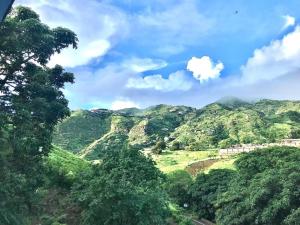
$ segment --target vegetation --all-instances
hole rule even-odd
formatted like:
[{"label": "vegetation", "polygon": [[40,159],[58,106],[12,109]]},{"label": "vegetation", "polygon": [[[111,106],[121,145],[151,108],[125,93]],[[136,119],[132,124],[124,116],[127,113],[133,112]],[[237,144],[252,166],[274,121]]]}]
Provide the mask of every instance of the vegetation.
[{"label": "vegetation", "polygon": [[208,173],[210,170],[217,169],[226,169],[235,170],[234,163],[236,159],[236,157],[228,157],[230,158],[225,158],[221,159],[206,169],[205,170],[204,172]]},{"label": "vegetation", "polygon": [[109,132],[110,128],[111,121],[111,117],[104,113],[101,117],[95,116],[92,112],[80,110],[78,111],[72,112],[71,116],[65,119],[63,123],[61,123],[56,127],[56,131],[53,139],[54,143],[58,143],[61,148],[69,150],[76,153],[80,151],[85,147],[108,132]]},{"label": "vegetation", "polygon": [[268,224],[281,225],[290,225],[298,223],[300,202],[299,200],[300,170],[299,166],[300,158],[300,150],[296,148],[286,147],[275,147],[267,149],[253,152],[247,155],[244,155],[236,161],[237,175],[232,181],[227,192],[223,193],[218,200],[217,207],[218,209],[216,215],[218,225],[227,224],[231,225],[244,224],[253,224],[264,225]]},{"label": "vegetation", "polygon": [[163,172],[168,173],[178,170],[184,170],[190,163],[207,158],[211,156],[212,151],[189,151],[185,150],[177,151],[170,151],[168,150],[158,155],[155,154],[151,156],[156,163],[158,168]]},{"label": "vegetation", "polygon": [[199,219],[204,218],[214,221],[219,225],[226,224],[232,225],[253,224],[265,225],[270,224],[293,225],[298,224],[299,218],[299,210],[300,204],[299,199],[299,178],[300,149],[291,147],[272,147],[258,150],[239,156],[235,162],[235,170],[227,169],[215,169],[211,170],[207,173],[199,173],[194,181],[185,171],[176,171],[169,174],[166,185],[166,189],[171,197],[178,205],[188,207],[192,213],[196,213]]},{"label": "vegetation", "polygon": [[65,72],[62,67],[58,65],[49,69],[46,65],[52,55],[69,46],[77,48],[77,37],[72,31],[60,27],[51,29],[40,21],[39,16],[29,8],[19,7],[14,9],[4,22],[0,24],[0,69],[1,73],[0,84],[0,164],[1,170],[0,180],[0,197],[1,201],[0,220],[1,224],[13,225],[26,223],[28,219],[26,215],[35,213],[35,204],[38,198],[37,190],[43,182],[42,158],[50,152],[51,142],[51,134],[57,122],[69,114],[67,102],[61,90],[67,82],[73,82],[73,74]]},{"label": "vegetation", "polygon": [[155,154],[161,154],[163,150],[167,149],[166,148],[166,144],[164,140],[159,140],[155,146],[153,147],[152,152]]},{"label": "vegetation", "polygon": [[193,180],[190,174],[184,170],[177,170],[173,172],[172,172],[167,175],[167,181],[165,186],[167,191],[169,195],[179,206],[184,207],[184,203],[185,204],[189,202],[189,197],[188,193],[189,189],[193,182]]},{"label": "vegetation", "polygon": [[69,152],[56,147],[54,147],[49,154],[44,160],[45,174],[46,172],[48,182],[50,185],[55,185],[64,188],[69,187],[77,180],[81,179],[81,175],[86,173],[91,170],[91,165],[88,161],[84,160]]},{"label": "vegetation", "polygon": [[224,99],[198,110],[189,107],[160,105],[142,110],[130,109],[115,111],[101,109],[90,111],[83,110],[72,112],[71,116],[62,90],[65,84],[73,82],[73,74],[66,72],[59,64],[50,69],[47,64],[51,56],[68,47],[77,48],[77,37],[72,31],[60,27],[52,29],[41,22],[38,15],[29,8],[19,7],[14,9],[4,22],[0,24],[0,176],[0,224],[11,225],[27,225],[31,224],[54,225],[70,224],[75,225],[162,225],[169,224],[192,225],[191,214],[214,221],[219,225],[243,225],[247,224],[268,225],[298,225],[300,218],[300,149],[291,147],[274,147],[258,150],[229,159],[222,159],[207,171],[198,174],[195,179],[183,169],[193,161],[210,157],[215,155],[214,149],[242,143],[256,143],[271,142],[284,138],[300,138],[300,102],[263,100],[255,103],[250,103],[235,99]]},{"label": "vegetation", "polygon": [[223,169],[217,170],[210,170],[208,174],[201,173],[197,176],[195,181],[189,190],[189,196],[188,200],[193,210],[197,213],[199,218],[205,218],[215,222],[215,214],[216,210],[215,205],[217,198],[219,194],[227,191],[228,186],[235,174],[235,172],[231,170]]},{"label": "vegetation", "polygon": [[160,171],[156,169],[152,160],[147,158],[138,151],[130,149],[130,150],[113,151],[109,152],[104,156],[103,161],[99,166],[95,166],[92,173],[81,179],[74,187],[74,196],[84,210],[82,224],[103,224],[118,225],[122,224],[141,225],[164,225],[168,212],[168,208],[166,204],[166,197],[163,193],[162,188],[162,183],[164,178]]},{"label": "vegetation", "polygon": [[135,148],[152,148],[154,153],[159,154],[164,150],[164,146],[170,150],[182,150],[197,151],[206,149],[225,148],[236,144],[247,143],[257,144],[274,142],[284,138],[296,138],[300,137],[300,123],[298,116],[300,113],[300,102],[294,101],[284,101],[262,100],[255,103],[250,103],[235,99],[229,98],[209,105],[199,110],[188,107],[160,105],[143,110],[135,109],[119,111],[102,110],[90,111],[79,111],[73,112],[72,116],[68,118],[58,125],[54,137],[54,143],[59,146],[78,153],[89,159],[96,159],[101,158],[102,151],[113,149],[117,147],[121,147],[124,142]]}]

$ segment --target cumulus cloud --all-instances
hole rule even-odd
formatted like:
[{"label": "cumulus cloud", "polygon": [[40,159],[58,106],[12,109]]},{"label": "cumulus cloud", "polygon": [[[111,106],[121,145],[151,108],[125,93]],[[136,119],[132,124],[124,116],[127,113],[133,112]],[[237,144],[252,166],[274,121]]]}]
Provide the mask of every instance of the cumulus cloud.
[{"label": "cumulus cloud", "polygon": [[300,66],[300,28],[298,25],[294,31],[284,36],[281,40],[277,40],[273,41],[268,45],[261,48],[255,50],[253,55],[242,68],[242,81],[245,83],[253,83],[264,80],[271,80],[277,78],[281,76],[287,75],[299,70]]},{"label": "cumulus cloud", "polygon": [[111,109],[114,110],[118,110],[128,108],[140,108],[139,105],[134,102],[127,99],[118,99],[120,100],[113,101],[111,105]]},{"label": "cumulus cloud", "polygon": [[152,89],[165,92],[178,90],[182,91],[186,91],[192,88],[192,83],[188,78],[184,71],[178,71],[170,74],[168,78],[163,78],[163,76],[158,74],[159,75],[154,75],[143,77],[130,78],[126,86],[129,88],[142,89]]},{"label": "cumulus cloud", "polygon": [[15,4],[16,5],[20,4],[29,6],[39,13],[43,22],[47,24],[51,27],[55,27],[59,26],[66,27],[74,31],[78,35],[79,41],[79,45],[77,51],[70,48],[63,50],[61,54],[53,56],[49,64],[51,66],[58,64],[68,67],[73,67],[87,64],[90,60],[104,56],[118,41],[125,37],[129,28],[127,17],[120,9],[101,1],[85,1],[83,6],[82,1],[64,0],[53,0],[49,1],[39,0],[17,0]]},{"label": "cumulus cloud", "polygon": [[219,61],[215,64],[209,56],[204,56],[200,58],[194,57],[193,57],[188,61],[187,66],[187,70],[192,72],[195,79],[199,80],[201,83],[210,79],[214,79],[219,77],[221,72],[224,68],[224,67],[223,63]]},{"label": "cumulus cloud", "polygon": [[283,15],[284,23],[283,29],[285,29],[291,26],[294,26],[296,23],[296,19],[293,17],[289,15],[285,15],[284,17]]},{"label": "cumulus cloud", "polygon": [[160,69],[167,66],[167,62],[163,61],[165,60],[146,58],[142,58],[132,57],[132,58],[125,60],[122,62],[122,66],[127,69],[131,70],[135,72],[140,73],[151,70],[155,70]]}]

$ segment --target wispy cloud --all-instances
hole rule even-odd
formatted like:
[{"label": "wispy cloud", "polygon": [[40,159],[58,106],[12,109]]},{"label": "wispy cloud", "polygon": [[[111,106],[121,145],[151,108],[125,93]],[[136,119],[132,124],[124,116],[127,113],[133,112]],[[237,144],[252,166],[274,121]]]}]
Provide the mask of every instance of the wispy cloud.
[{"label": "wispy cloud", "polygon": [[155,70],[163,68],[167,66],[168,65],[166,61],[158,59],[145,58],[141,58],[134,57],[127,59],[126,59],[121,63],[124,68],[131,70],[135,72],[140,73],[151,70]]},{"label": "wispy cloud", "polygon": [[163,78],[162,75],[153,75],[144,77],[130,78],[127,83],[126,87],[130,88],[141,89],[151,89],[158,90],[163,92],[178,91],[185,91],[190,90],[193,84],[184,71],[178,71],[170,74],[168,78]]}]

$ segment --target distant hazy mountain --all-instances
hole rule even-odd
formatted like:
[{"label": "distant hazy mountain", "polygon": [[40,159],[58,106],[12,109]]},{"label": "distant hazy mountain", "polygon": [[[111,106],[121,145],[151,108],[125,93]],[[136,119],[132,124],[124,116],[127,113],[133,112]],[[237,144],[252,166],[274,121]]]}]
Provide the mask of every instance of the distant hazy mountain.
[{"label": "distant hazy mountain", "polygon": [[253,103],[248,102],[235,98],[225,98],[199,109],[183,106],[177,106],[159,105],[147,108],[142,110],[134,108],[115,111],[103,109],[89,111],[85,110],[74,111],[70,117],[66,119],[58,125],[53,140],[54,144],[70,151],[75,152],[89,159],[95,159],[101,157],[101,152],[110,150],[116,148],[121,148],[129,146],[143,149],[153,147],[159,140],[165,141],[168,147],[175,150],[179,149],[200,150],[211,148],[225,147],[240,143],[257,143],[272,142],[279,139],[286,138],[300,138],[300,101],[286,101],[264,100]]}]

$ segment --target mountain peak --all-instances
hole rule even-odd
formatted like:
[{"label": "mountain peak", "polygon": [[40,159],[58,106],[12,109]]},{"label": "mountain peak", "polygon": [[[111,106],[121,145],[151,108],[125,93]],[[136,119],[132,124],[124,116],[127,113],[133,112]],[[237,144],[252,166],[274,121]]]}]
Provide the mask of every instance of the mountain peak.
[{"label": "mountain peak", "polygon": [[251,104],[251,103],[245,100],[241,99],[237,97],[231,96],[227,96],[222,98],[217,101],[216,102],[216,103],[232,108],[236,108],[244,106],[247,106]]}]

